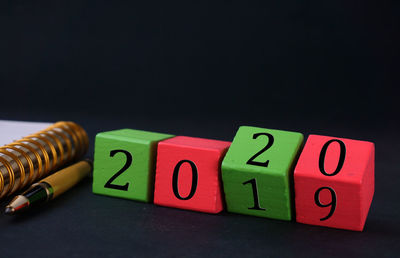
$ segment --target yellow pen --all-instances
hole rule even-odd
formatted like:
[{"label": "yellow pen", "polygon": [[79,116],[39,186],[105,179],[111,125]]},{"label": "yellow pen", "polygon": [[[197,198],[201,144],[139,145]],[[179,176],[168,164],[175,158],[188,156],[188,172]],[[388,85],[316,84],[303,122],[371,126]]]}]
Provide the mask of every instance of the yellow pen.
[{"label": "yellow pen", "polygon": [[63,193],[72,187],[84,178],[89,175],[92,169],[92,162],[88,160],[84,160],[76,163],[61,170],[45,178],[39,182],[34,184],[26,191],[20,195],[16,196],[5,208],[5,213],[11,215],[27,209],[28,207],[35,206],[38,204],[44,203],[54,198]]}]

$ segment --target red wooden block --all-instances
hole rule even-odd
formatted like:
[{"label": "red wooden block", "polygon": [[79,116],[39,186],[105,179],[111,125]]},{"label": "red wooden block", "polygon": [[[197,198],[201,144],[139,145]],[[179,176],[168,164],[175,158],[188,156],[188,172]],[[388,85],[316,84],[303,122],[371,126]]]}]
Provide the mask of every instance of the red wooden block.
[{"label": "red wooden block", "polygon": [[310,135],[301,154],[294,172],[295,197],[296,215],[296,221],[301,223],[353,230],[362,231],[364,226],[374,193],[374,144],[370,142],[314,135]]},{"label": "red wooden block", "polygon": [[222,196],[220,174],[220,165],[225,154],[231,142],[179,136],[162,141],[158,143],[154,199],[154,203],[159,205],[211,213],[217,213],[223,210]]}]

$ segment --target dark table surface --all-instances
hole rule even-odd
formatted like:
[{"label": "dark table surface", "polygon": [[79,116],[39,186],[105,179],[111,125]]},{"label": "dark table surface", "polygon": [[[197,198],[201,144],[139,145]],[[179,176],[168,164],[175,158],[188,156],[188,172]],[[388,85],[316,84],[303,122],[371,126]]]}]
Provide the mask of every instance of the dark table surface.
[{"label": "dark table surface", "polygon": [[[130,128],[225,140],[232,140],[238,126],[243,124],[301,132],[307,135],[313,133],[373,141],[376,145],[376,191],[363,233],[305,225],[294,222],[288,222],[241,215],[224,212],[214,215],[157,206],[152,204],[96,195],[91,192],[91,177],[68,192],[39,209],[33,209],[19,216],[0,215],[2,257],[16,256],[43,255],[51,257],[64,256],[78,257],[83,256],[119,257],[136,256],[231,256],[238,257],[246,255],[268,257],[295,256],[299,257],[322,256],[381,256],[388,257],[396,255],[400,250],[398,244],[400,233],[400,225],[398,221],[400,214],[398,178],[398,154],[399,141],[393,141],[396,132],[389,128],[381,127],[362,128],[356,125],[351,126],[329,122],[319,123],[296,121],[272,120],[267,122],[242,120],[235,122],[223,119],[211,120],[207,118],[189,119],[170,118],[152,120],[148,118],[116,119],[109,117],[92,117],[63,115],[64,120],[75,117],[75,121],[81,124],[88,132],[91,143],[89,157],[93,152],[93,140],[96,132],[122,128]],[[38,120],[53,121],[61,120],[59,115],[45,115],[37,116]],[[26,120],[26,115],[17,114],[14,119]]]}]

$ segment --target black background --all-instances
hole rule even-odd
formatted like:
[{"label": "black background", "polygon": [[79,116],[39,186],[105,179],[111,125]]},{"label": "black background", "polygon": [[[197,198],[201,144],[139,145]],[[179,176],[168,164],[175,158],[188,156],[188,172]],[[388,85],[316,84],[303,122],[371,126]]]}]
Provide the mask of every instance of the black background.
[{"label": "black background", "polygon": [[306,136],[311,133],[371,141],[376,144],[376,191],[364,231],[359,233],[226,213],[212,215],[180,210],[92,194],[89,179],[51,203],[44,210],[34,210],[17,217],[0,216],[0,247],[6,256],[117,256],[245,256],[342,256],[346,255],[383,256],[398,255],[400,205],[397,200],[400,193],[398,175],[399,132],[398,113],[399,86],[400,6],[399,1],[306,1],[284,0],[259,3],[240,1],[189,2],[147,1],[1,1],[0,6],[0,85],[0,119],[39,121],[73,120],[87,129],[91,142],[89,157],[93,152],[93,140],[97,132],[114,129],[129,128],[231,141],[240,124],[302,132]]}]

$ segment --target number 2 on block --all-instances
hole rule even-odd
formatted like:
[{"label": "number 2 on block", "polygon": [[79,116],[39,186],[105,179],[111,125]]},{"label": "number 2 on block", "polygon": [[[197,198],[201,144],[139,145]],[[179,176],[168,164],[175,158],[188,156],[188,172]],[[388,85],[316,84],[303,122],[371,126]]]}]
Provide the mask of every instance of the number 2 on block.
[{"label": "number 2 on block", "polygon": [[129,184],[128,182],[124,185],[117,185],[112,183],[113,181],[130,167],[132,163],[132,156],[130,152],[123,150],[114,150],[110,151],[110,157],[114,157],[115,154],[120,152],[121,153],[125,154],[126,158],[126,162],[123,167],[108,180],[104,186],[105,188],[109,188],[119,190],[128,191]]},{"label": "number 2 on block", "polygon": [[253,139],[257,139],[258,137],[263,135],[268,137],[268,140],[267,145],[249,159],[246,164],[259,166],[268,167],[269,163],[269,160],[268,160],[264,162],[255,161],[255,159],[267,150],[272,146],[274,141],[274,137],[271,134],[267,133],[255,133],[257,134],[253,134]]}]

